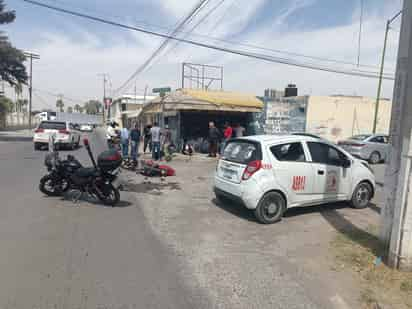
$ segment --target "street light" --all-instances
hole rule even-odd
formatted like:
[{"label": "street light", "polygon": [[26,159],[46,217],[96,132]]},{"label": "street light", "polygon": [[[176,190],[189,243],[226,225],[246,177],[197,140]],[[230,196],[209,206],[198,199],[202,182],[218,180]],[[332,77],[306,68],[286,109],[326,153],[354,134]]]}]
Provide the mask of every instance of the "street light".
[{"label": "street light", "polygon": [[385,34],[383,51],[382,54],[382,58],[380,70],[378,86],[376,102],[375,106],[375,110],[373,126],[373,131],[374,135],[376,133],[377,121],[379,106],[380,97],[381,93],[382,81],[386,51],[387,43],[388,33],[390,29],[390,25],[395,19],[401,15],[402,11],[401,9],[394,17],[393,17],[387,21]]},{"label": "street light", "polygon": [[30,70],[29,89],[29,127],[31,130],[32,126],[32,99],[33,81],[33,59],[37,60],[41,57],[37,54],[30,52],[24,52],[24,55],[30,59]]}]

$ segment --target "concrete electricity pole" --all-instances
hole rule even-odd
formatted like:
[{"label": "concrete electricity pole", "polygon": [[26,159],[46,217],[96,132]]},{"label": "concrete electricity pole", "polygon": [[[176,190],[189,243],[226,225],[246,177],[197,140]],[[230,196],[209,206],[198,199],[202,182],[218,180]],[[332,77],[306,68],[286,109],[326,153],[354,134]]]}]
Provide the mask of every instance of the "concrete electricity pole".
[{"label": "concrete electricity pole", "polygon": [[386,53],[387,45],[388,35],[390,28],[391,23],[395,20],[401,15],[402,11],[400,11],[393,17],[387,21],[384,39],[384,44],[382,54],[381,64],[380,69],[378,85],[376,101],[375,106],[374,116],[373,129],[372,131],[375,135],[377,127],[377,123],[379,108],[382,83]]},{"label": "concrete electricity pole", "polygon": [[40,59],[40,56],[36,54],[29,52],[24,52],[24,55],[30,59],[30,66],[29,85],[29,127],[31,130],[32,126],[32,97],[33,83],[32,79],[33,73],[33,59]]},{"label": "concrete electricity pole", "polygon": [[412,0],[404,0],[403,16],[400,36],[396,75],[391,118],[390,138],[391,144],[391,152],[390,161],[385,173],[385,203],[381,212],[381,238],[386,246],[389,266],[405,270],[412,270],[412,148],[412,32]]},{"label": "concrete electricity pole", "polygon": [[103,103],[102,114],[103,126],[105,123],[105,118],[106,100],[106,85],[108,80],[107,79],[107,75],[109,74],[103,73],[102,74],[98,74],[98,76],[102,76],[103,78]]}]

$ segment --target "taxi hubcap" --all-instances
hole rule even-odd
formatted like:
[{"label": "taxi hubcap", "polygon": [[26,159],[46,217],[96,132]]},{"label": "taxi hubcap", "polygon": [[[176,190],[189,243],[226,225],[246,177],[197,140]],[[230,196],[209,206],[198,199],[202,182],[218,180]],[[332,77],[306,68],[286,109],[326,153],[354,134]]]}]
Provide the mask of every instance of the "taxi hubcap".
[{"label": "taxi hubcap", "polygon": [[358,191],[357,194],[357,199],[359,203],[359,204],[363,205],[369,201],[369,191],[367,187],[365,186],[361,186]]},{"label": "taxi hubcap", "polygon": [[278,206],[276,204],[272,203],[270,205],[269,203],[267,210],[269,215],[273,215],[277,212]]}]

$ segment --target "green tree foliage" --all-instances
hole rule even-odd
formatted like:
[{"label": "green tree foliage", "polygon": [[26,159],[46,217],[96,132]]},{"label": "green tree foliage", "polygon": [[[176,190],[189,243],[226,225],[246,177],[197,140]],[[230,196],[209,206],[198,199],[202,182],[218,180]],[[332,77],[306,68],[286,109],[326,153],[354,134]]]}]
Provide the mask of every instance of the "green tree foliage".
[{"label": "green tree foliage", "polygon": [[62,99],[58,99],[56,102],[56,107],[60,112],[64,112],[64,103]]},{"label": "green tree foliage", "polygon": [[10,99],[4,96],[0,96],[0,113],[8,113],[13,112],[14,108],[14,102]]},{"label": "green tree foliage", "polygon": [[[19,50],[12,46],[7,37],[4,33],[0,31],[0,78],[8,83],[12,86],[14,86],[20,83],[26,84],[28,78],[27,74],[26,69],[23,63],[25,61],[25,57],[22,51]],[[5,5],[3,0],[0,0],[0,24],[7,24],[13,22],[15,18],[15,11],[6,11]]]},{"label": "green tree foliage", "polygon": [[66,109],[67,113],[73,113],[73,107],[72,108],[71,106],[67,107],[67,111]]},{"label": "green tree foliage", "polygon": [[102,107],[102,105],[99,101],[95,100],[90,100],[84,104],[84,110],[85,110],[87,114],[92,114],[94,115],[99,113]]}]

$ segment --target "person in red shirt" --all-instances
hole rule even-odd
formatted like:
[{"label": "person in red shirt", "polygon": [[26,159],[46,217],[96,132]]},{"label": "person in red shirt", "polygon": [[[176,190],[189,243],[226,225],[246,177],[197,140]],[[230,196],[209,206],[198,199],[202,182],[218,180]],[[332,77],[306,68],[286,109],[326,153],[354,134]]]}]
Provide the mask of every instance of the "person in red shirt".
[{"label": "person in red shirt", "polygon": [[224,126],[225,130],[224,131],[224,137],[223,141],[221,145],[220,154],[223,155],[224,151],[224,149],[228,141],[232,138],[233,130],[233,129],[229,123],[230,122],[226,122]]}]

